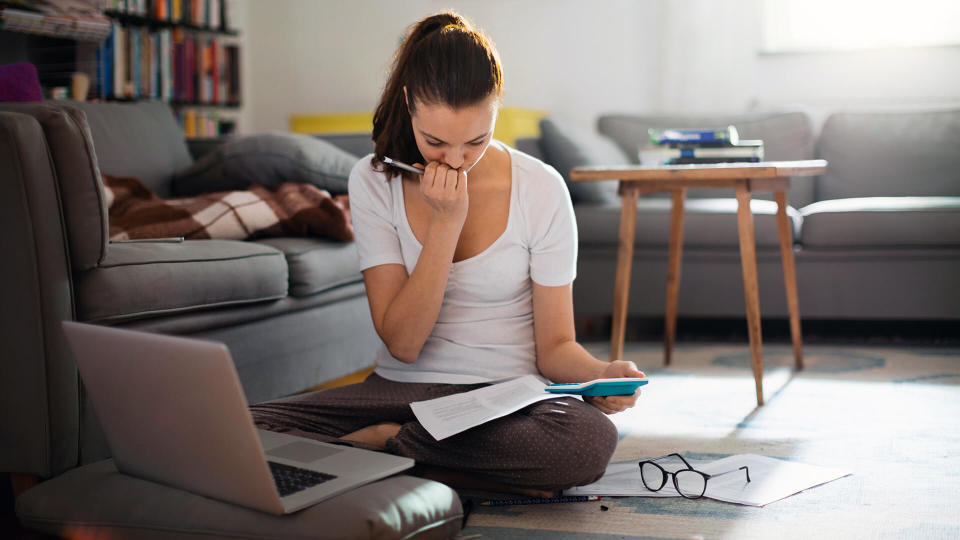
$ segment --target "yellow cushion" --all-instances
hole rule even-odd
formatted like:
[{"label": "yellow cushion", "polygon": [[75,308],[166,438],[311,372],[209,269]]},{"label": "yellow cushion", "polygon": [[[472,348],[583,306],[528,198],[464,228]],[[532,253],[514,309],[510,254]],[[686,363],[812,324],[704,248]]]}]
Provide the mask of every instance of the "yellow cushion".
[{"label": "yellow cushion", "polygon": [[540,137],[539,121],[548,115],[546,111],[509,107],[502,107],[499,113],[494,132],[494,138],[515,147],[515,142],[518,138],[529,137]]},{"label": "yellow cushion", "polygon": [[[352,113],[321,114],[317,115],[291,115],[290,120],[290,130],[295,133],[316,134],[327,133],[368,133],[372,131],[372,113],[356,112]],[[494,138],[513,146],[518,137],[539,137],[539,121],[548,115],[546,111],[509,107],[502,107],[499,113],[494,132]]]},{"label": "yellow cushion", "polygon": [[345,113],[310,115],[291,115],[290,120],[290,130],[295,133],[311,134],[348,133],[371,133],[373,113],[356,112],[354,113]]}]

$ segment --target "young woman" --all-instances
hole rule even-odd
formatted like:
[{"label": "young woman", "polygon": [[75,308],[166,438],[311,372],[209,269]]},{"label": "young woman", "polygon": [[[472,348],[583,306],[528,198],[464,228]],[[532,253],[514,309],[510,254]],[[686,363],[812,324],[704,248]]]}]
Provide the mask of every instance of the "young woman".
[{"label": "young woman", "polygon": [[[575,341],[572,298],[578,237],[572,207],[562,177],[552,168],[491,138],[504,87],[498,53],[485,35],[456,13],[446,12],[425,18],[414,26],[398,51],[374,120],[375,153],[360,160],[351,173],[349,185],[353,222],[373,323],[383,343],[375,371],[363,383],[289,398],[251,407],[259,427],[381,449],[431,465],[522,488],[555,489],[590,483],[602,475],[618,441],[614,426],[605,416],[633,406],[638,396],[550,399],[438,442],[415,420],[408,403],[472,390],[499,379],[537,373],[555,382],[579,382],[600,378],[644,376],[630,361],[598,361]],[[385,157],[418,166],[424,173],[416,174],[385,164]]]}]

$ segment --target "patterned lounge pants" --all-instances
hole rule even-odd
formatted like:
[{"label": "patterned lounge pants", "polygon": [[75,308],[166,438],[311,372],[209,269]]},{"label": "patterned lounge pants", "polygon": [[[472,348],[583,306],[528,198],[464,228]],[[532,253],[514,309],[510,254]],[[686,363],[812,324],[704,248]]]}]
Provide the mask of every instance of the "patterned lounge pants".
[{"label": "patterned lounge pants", "polygon": [[485,384],[464,385],[394,382],[372,373],[363,383],[298,395],[250,406],[257,428],[366,448],[364,444],[341,441],[338,437],[377,423],[392,422],[402,425],[398,434],[387,441],[386,451],[411,458],[421,464],[450,469],[513,486],[542,489],[559,489],[590,483],[602,476],[617,444],[617,432],[611,421],[596,408],[579,400],[567,397],[541,401],[507,416],[473,428],[438,442],[417,421],[409,406],[410,402],[426,400],[476,389]]}]

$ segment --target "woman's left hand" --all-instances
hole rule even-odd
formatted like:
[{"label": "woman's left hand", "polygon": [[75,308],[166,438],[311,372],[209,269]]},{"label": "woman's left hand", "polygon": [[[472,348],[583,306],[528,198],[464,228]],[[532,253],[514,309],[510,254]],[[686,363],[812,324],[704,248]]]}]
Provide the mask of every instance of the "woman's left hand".
[{"label": "woman's left hand", "polygon": [[[641,392],[639,387],[633,395],[609,396],[585,396],[584,400],[596,407],[602,412],[606,414],[614,414],[625,410],[634,406]],[[637,369],[636,365],[630,361],[616,360],[618,361],[611,361],[602,373],[601,378],[641,377],[645,377],[645,374]]]}]

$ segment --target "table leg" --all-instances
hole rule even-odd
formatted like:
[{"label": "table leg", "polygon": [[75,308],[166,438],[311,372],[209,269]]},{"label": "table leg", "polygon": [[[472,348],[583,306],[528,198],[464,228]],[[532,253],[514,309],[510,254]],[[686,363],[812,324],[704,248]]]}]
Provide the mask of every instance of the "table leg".
[{"label": "table leg", "polygon": [[664,365],[670,365],[675,338],[678,296],[681,272],[684,210],[684,204],[686,189],[673,190],[672,197],[671,220],[669,238],[667,285],[665,315],[664,350]]},{"label": "table leg", "polygon": [[629,288],[634,245],[637,208],[638,190],[622,186],[621,193],[622,204],[620,220],[618,252],[615,285],[612,320],[612,332],[610,350],[610,360],[618,360],[622,358],[629,293]]},{"label": "table leg", "polygon": [[757,274],[753,217],[750,205],[751,196],[746,181],[737,184],[736,188],[739,242],[744,284],[746,309],[752,365],[755,380],[757,401],[758,406],[763,406],[762,374],[763,376],[761,327],[760,319],[758,281]]},{"label": "table leg", "polygon": [[794,353],[796,369],[803,370],[803,349],[794,258],[792,236],[790,229],[790,223],[786,214],[787,200],[785,191],[777,191],[774,196],[778,206],[777,214],[782,262],[784,272],[785,288],[789,314],[791,335]]}]

